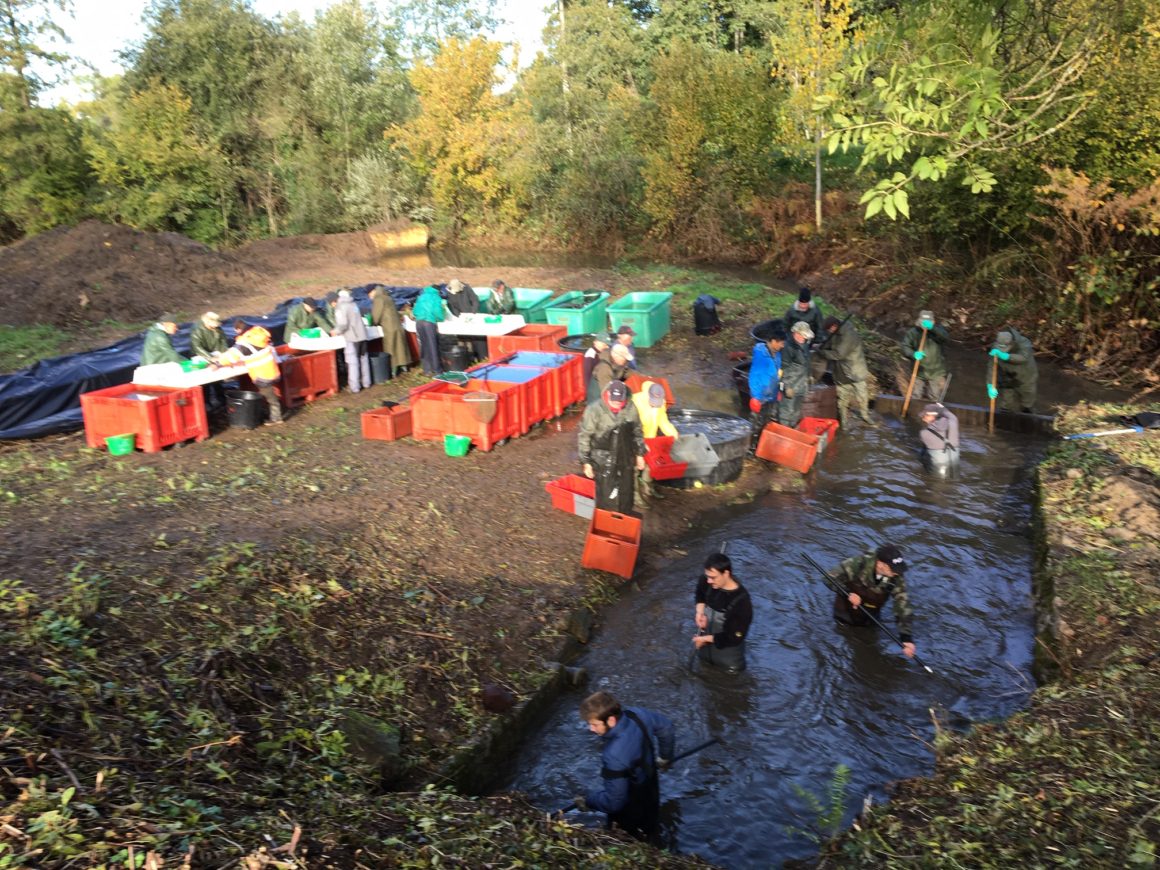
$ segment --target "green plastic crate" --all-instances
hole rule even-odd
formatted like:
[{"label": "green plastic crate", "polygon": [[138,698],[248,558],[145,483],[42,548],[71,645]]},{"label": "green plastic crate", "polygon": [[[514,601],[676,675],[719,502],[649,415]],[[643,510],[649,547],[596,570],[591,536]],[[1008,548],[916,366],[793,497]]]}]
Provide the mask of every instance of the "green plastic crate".
[{"label": "green plastic crate", "polygon": [[672,292],[631,292],[611,303],[607,308],[610,328],[613,332],[623,325],[630,325],[635,330],[634,345],[643,348],[648,348],[660,341],[670,330],[670,313]]},{"label": "green plastic crate", "polygon": [[526,323],[547,323],[546,310],[553,298],[553,291],[544,289],[516,287],[512,289],[516,304],[516,313],[523,316]]},{"label": "green plastic crate", "polygon": [[571,291],[560,296],[553,300],[546,310],[548,323],[554,325],[563,325],[567,327],[569,335],[587,333],[600,332],[605,330],[609,293],[597,291]]},{"label": "green plastic crate", "polygon": [[472,288],[479,300],[481,313],[490,314],[490,305],[491,287],[480,288],[474,287]]}]

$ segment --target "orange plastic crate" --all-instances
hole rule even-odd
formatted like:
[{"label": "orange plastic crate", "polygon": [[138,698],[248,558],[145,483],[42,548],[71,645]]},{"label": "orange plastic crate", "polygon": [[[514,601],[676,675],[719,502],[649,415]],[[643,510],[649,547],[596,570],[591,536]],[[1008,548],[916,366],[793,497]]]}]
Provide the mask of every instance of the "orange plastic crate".
[{"label": "orange plastic crate", "polygon": [[594,511],[595,489],[595,481],[580,475],[572,474],[545,483],[546,490],[550,496],[553,507],[590,520]]},{"label": "orange plastic crate", "polygon": [[398,405],[391,407],[383,407],[364,412],[361,416],[362,434],[365,439],[392,441],[411,435],[412,431],[412,419],[410,406],[404,405]]},{"label": "orange plastic crate", "polygon": [[671,436],[658,436],[644,439],[647,449],[645,460],[649,467],[651,476],[655,480],[664,480],[675,479],[683,477],[689,464],[673,462],[670,452],[676,439]]},{"label": "orange plastic crate", "polygon": [[625,381],[631,393],[636,393],[640,391],[645,381],[652,381],[662,386],[664,390],[666,398],[666,406],[671,406],[675,404],[675,400],[674,395],[666,379],[660,377],[646,376],[633,372],[626,376]]},{"label": "orange plastic crate", "polygon": [[567,335],[567,326],[547,324],[528,324],[506,335],[488,337],[488,355],[492,360],[517,351],[537,351],[558,352],[557,342]]},{"label": "orange plastic crate", "polygon": [[[551,374],[553,370],[534,366],[509,366],[502,363],[489,362],[469,368],[466,373],[483,385],[476,389],[490,390],[494,385],[507,384],[520,387],[520,394],[523,398],[522,415],[519,432],[524,434],[535,424],[549,419],[554,416],[555,392]],[[505,373],[512,376],[505,379]]]},{"label": "orange plastic crate", "polygon": [[80,400],[87,444],[95,449],[105,448],[105,437],[124,434],[136,434],[136,446],[144,452],[157,452],[167,446],[193,439],[199,441],[208,437],[209,429],[202,387],[174,388],[123,384],[82,394]]},{"label": "orange plastic crate", "polygon": [[[496,382],[485,383],[470,379],[464,388],[439,380],[411,392],[412,434],[415,439],[441,441],[446,433],[470,437],[474,446],[483,451],[490,451],[498,441],[520,434],[522,403],[521,385]],[[465,399],[466,393],[492,392],[496,397],[494,417],[488,422],[479,418],[480,407]]]},{"label": "orange plastic crate", "polygon": [[815,435],[819,438],[818,451],[819,455],[823,453],[828,445],[833,441],[839,426],[839,421],[835,419],[812,417],[803,417],[796,429],[807,434]]},{"label": "orange plastic crate", "polygon": [[595,508],[589,527],[582,558],[582,567],[610,572],[626,578],[631,578],[639,551],[641,536],[641,519]]},{"label": "orange plastic crate", "polygon": [[803,473],[808,472],[816,459],[818,448],[818,437],[772,422],[763,429],[756,451],[756,457],[788,467]]},{"label": "orange plastic crate", "polygon": [[[337,354],[335,350],[305,351],[292,348],[288,345],[280,345],[275,348],[279,357],[280,381],[273,386],[284,408],[295,408],[318,399],[332,396],[338,393],[338,375]],[[249,378],[242,377],[243,382]]]}]

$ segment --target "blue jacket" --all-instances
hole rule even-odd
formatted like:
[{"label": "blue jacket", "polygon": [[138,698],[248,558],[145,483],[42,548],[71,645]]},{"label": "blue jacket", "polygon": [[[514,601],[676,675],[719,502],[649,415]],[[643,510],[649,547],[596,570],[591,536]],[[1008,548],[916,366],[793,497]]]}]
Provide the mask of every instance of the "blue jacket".
[{"label": "blue jacket", "polygon": [[749,385],[751,397],[757,399],[763,403],[776,400],[779,388],[779,374],[781,367],[781,352],[772,355],[767,343],[759,343],[754,346],[752,362],[749,373]]},{"label": "blue jacket", "polygon": [[[625,706],[624,711],[631,711],[643,722],[649,732],[647,746],[638,726],[629,716],[623,715],[618,719],[616,725],[603,736],[604,745],[602,755],[602,783],[600,788],[590,790],[585,799],[590,809],[611,814],[617,813],[625,808],[629,800],[630,785],[639,785],[656,776],[656,757],[672,759],[674,747],[674,727],[672,721],[662,714],[643,708]],[[654,752],[651,741],[655,738],[659,748]]]}]

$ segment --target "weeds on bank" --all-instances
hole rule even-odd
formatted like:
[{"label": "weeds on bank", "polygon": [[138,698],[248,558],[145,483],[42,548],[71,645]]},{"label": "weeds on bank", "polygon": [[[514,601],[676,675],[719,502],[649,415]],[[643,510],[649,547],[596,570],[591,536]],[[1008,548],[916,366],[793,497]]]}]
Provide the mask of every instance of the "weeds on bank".
[{"label": "weeds on bank", "polygon": [[57,329],[46,325],[16,326],[0,324],[0,372],[14,372],[27,367],[40,360],[59,355],[67,337]]}]

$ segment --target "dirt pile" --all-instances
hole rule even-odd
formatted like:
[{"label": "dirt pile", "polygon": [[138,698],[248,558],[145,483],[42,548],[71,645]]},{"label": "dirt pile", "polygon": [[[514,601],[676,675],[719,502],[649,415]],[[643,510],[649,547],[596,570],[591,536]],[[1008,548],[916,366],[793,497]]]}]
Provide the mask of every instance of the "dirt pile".
[{"label": "dirt pile", "polygon": [[237,257],[216,251],[178,234],[142,232],[128,227],[87,221],[72,228],[61,227],[0,249],[0,322],[17,326],[45,324],[64,328],[113,320],[130,323],[152,319],[164,311],[193,314],[209,300],[250,292],[261,277]]}]

